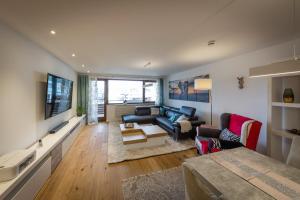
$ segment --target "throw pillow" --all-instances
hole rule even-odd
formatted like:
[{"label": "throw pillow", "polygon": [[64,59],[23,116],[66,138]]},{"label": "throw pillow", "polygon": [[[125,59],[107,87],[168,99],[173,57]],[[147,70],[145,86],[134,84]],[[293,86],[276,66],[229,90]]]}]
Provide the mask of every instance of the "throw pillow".
[{"label": "throw pillow", "polygon": [[162,107],[160,107],[159,110],[159,114],[160,116],[164,116],[165,114],[166,109]]},{"label": "throw pillow", "polygon": [[160,112],[159,108],[155,107],[151,107],[151,115],[159,115],[160,113]]},{"label": "throw pillow", "polygon": [[170,116],[169,120],[173,123],[181,116],[179,115],[175,114],[171,116]]},{"label": "throw pillow", "polygon": [[240,142],[240,137],[236,135],[226,128],[221,132],[221,133],[219,137],[220,140],[231,141],[236,142]]}]

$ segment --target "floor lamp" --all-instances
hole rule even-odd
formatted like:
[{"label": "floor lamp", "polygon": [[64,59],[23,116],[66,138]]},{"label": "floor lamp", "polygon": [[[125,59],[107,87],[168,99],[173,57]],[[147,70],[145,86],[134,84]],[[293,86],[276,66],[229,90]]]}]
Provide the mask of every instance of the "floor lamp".
[{"label": "floor lamp", "polygon": [[194,84],[194,89],[197,90],[209,90],[209,94],[211,107],[211,120],[210,118],[211,125],[212,127],[212,97],[211,93],[212,87],[212,79],[206,79],[202,78],[204,79],[195,79]]}]

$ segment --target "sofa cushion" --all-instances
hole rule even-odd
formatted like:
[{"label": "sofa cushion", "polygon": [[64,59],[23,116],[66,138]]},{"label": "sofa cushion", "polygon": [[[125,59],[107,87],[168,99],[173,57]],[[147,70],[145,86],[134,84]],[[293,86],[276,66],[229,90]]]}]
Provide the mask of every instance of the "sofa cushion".
[{"label": "sofa cushion", "polygon": [[148,123],[148,122],[150,123],[154,121],[156,116],[148,115],[141,116],[135,115],[126,115],[124,116],[123,117],[123,121],[126,123],[135,123],[133,122],[140,123]]},{"label": "sofa cushion", "polygon": [[167,119],[172,123],[173,123],[177,121],[177,119],[182,115],[178,114],[175,114],[171,116]]},{"label": "sofa cushion", "polygon": [[168,118],[169,118],[175,115],[180,115],[182,114],[174,110],[168,110],[165,112],[165,116]]},{"label": "sofa cushion", "polygon": [[163,107],[160,107],[159,110],[159,114],[160,116],[164,116],[166,111],[167,110]]},{"label": "sofa cushion", "polygon": [[184,106],[182,106],[179,111],[183,114],[189,117],[193,117],[196,111],[196,109],[192,107]]},{"label": "sofa cushion", "polygon": [[159,115],[160,110],[159,109],[158,107],[152,107],[150,108],[151,114],[152,115]]},{"label": "sofa cushion", "polygon": [[135,111],[135,115],[141,116],[150,115],[151,115],[151,108],[150,107],[140,106],[141,107],[136,107]]},{"label": "sofa cushion", "polygon": [[156,117],[157,122],[160,124],[161,124],[171,130],[174,130],[174,126],[172,125],[172,121],[171,123],[166,117]]},{"label": "sofa cushion", "polygon": [[241,130],[242,126],[245,121],[251,120],[251,119],[246,117],[235,114],[231,114],[230,119],[229,126],[229,130],[233,133],[239,136],[241,136]]}]

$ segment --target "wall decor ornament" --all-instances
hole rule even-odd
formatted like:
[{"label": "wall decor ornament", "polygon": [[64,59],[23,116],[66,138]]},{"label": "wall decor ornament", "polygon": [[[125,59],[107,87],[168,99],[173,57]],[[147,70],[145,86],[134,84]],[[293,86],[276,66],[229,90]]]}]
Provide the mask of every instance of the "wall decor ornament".
[{"label": "wall decor ornament", "polygon": [[207,90],[195,90],[194,87],[194,81],[195,79],[204,78],[209,78],[209,75],[201,75],[203,76],[198,76],[190,79],[180,80],[169,81],[169,99],[179,100],[192,101],[209,103],[209,91]]},{"label": "wall decor ornament", "polygon": [[241,77],[237,77],[239,86],[239,89],[243,89],[244,87],[244,78],[242,75]]},{"label": "wall decor ornament", "polygon": [[285,88],[283,95],[283,102],[286,103],[294,103],[294,94],[292,88]]}]

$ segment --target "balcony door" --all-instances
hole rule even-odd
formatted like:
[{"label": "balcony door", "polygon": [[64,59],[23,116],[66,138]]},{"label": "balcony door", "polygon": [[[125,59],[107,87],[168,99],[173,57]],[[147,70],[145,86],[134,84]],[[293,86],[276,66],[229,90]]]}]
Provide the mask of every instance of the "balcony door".
[{"label": "balcony door", "polygon": [[103,80],[99,79],[97,81],[98,93],[97,97],[98,97],[97,101],[98,107],[97,114],[98,112],[98,117],[99,121],[106,121],[106,114],[107,96],[107,80]]}]

